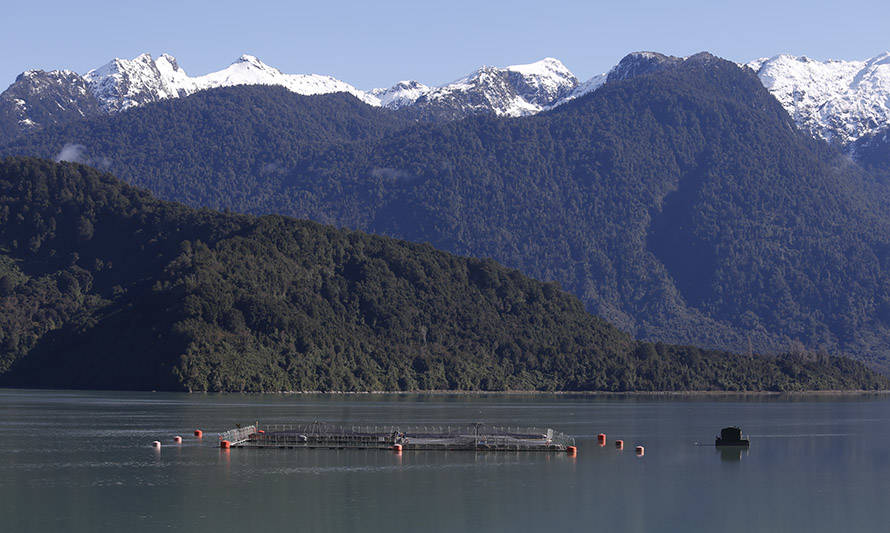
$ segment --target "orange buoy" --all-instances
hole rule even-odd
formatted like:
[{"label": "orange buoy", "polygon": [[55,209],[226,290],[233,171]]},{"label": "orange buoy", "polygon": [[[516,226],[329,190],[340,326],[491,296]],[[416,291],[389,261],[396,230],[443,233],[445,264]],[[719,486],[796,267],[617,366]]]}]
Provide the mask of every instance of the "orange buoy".
[{"label": "orange buoy", "polygon": [[175,441],[173,442],[178,444],[182,442],[182,437],[180,436],[175,436],[173,440]]},{"label": "orange buoy", "polygon": [[568,455],[573,456],[577,455],[577,447],[575,446],[566,446],[566,451]]},{"label": "orange buoy", "polygon": [[265,431],[263,430],[258,430],[257,433],[260,434],[265,434]]},{"label": "orange buoy", "polygon": [[230,441],[224,440],[220,442],[220,447],[223,449],[229,449],[231,444]]},{"label": "orange buoy", "polygon": [[194,435],[199,438],[202,438],[203,434],[202,430],[198,429],[197,428],[194,432]]},{"label": "orange buoy", "polygon": [[616,439],[615,444],[616,449],[621,450],[623,450],[624,446],[624,441],[622,440],[617,440]]},{"label": "orange buoy", "polygon": [[643,446],[636,446],[635,450],[637,456],[643,456],[645,452],[645,450]]},{"label": "orange buoy", "polygon": [[393,451],[398,453],[402,452],[402,448],[403,448],[401,444],[395,444],[391,447]]},{"label": "orange buoy", "polygon": [[159,441],[153,441],[152,446],[157,449],[160,449],[161,447],[161,442]]},{"label": "orange buoy", "polygon": [[606,442],[606,435],[602,433],[598,435],[598,441],[601,446],[605,446]]}]

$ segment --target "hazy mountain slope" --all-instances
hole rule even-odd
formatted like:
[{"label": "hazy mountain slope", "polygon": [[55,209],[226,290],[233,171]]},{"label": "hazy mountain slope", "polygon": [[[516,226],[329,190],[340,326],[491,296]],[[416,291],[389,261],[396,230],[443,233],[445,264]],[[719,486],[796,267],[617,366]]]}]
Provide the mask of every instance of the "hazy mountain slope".
[{"label": "hazy mountain slope", "polygon": [[349,95],[337,94],[308,97],[295,94],[281,87],[243,86],[203,91],[188,98],[166,100],[125,112],[50,129],[14,142],[4,154],[18,153],[85,163],[113,171],[133,183],[150,189],[161,197],[201,206],[225,208],[263,213],[269,212],[264,206],[278,194],[283,173],[298,161],[333,143],[379,138],[410,125],[408,121],[391,111],[367,106]]},{"label": "hazy mountain slope", "polygon": [[[304,214],[374,231],[419,240],[460,253],[493,257],[542,279],[556,279],[587,302],[595,312],[645,337],[745,349],[749,336],[754,347],[780,349],[798,340],[813,348],[840,349],[883,360],[888,350],[885,310],[888,302],[886,216],[861,174],[834,153],[796,131],[786,113],[749,73],[704,54],[657,73],[608,84],[588,97],[522,121],[476,120],[390,138],[353,163],[355,150],[334,150],[295,175],[293,188],[319,199],[326,190],[337,191]],[[399,181],[373,180],[368,171],[386,167],[406,177]]]},{"label": "hazy mountain slope", "polygon": [[34,386],[256,391],[294,390],[527,389],[721,389],[886,388],[890,383],[849,360],[825,357],[752,358],[689,348],[635,343],[625,334],[583,311],[580,302],[551,284],[539,283],[489,261],[459,258],[424,246],[278,217],[259,218],[194,210],[161,201],[86,167],[23,158],[0,161],[0,384]]}]

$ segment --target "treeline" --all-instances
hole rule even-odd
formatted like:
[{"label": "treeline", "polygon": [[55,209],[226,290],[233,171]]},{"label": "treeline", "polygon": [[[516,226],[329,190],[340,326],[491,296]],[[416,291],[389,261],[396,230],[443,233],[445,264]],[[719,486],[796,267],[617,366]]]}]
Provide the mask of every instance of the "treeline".
[{"label": "treeline", "polygon": [[458,257],[421,245],[276,216],[256,217],[193,209],[162,201],[86,166],[25,158],[7,158],[0,163],[0,385],[214,391],[361,390],[775,390],[888,388],[887,379],[848,359],[824,356],[755,357],[662,344],[641,343],[584,310],[581,302],[554,284],[537,282],[492,261]]}]

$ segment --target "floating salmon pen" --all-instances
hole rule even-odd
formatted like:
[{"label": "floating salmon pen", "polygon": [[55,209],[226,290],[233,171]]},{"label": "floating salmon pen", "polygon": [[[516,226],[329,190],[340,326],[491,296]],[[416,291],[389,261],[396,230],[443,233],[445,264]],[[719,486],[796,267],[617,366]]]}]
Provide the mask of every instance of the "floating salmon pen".
[{"label": "floating salmon pen", "polygon": [[229,430],[219,435],[220,445],[227,448],[284,448],[375,449],[401,451],[423,450],[458,451],[547,452],[577,453],[573,437],[552,430],[523,427],[506,427],[481,424],[457,425],[416,425],[412,426],[380,425],[348,426],[314,422],[303,424],[273,424],[260,427],[253,425]]}]

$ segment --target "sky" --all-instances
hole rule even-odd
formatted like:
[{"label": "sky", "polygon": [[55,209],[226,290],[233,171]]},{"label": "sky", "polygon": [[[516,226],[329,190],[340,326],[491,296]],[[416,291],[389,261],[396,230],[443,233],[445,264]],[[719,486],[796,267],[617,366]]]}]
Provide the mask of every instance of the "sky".
[{"label": "sky", "polygon": [[755,0],[736,2],[678,0],[671,2],[624,0],[613,2],[542,0],[496,2],[453,0],[444,2],[394,1],[302,1],[156,0],[149,2],[42,0],[38,2],[6,2],[0,11],[4,21],[0,39],[0,84],[5,89],[24,69],[68,69],[83,73],[116,57],[132,58],[146,51],[154,56],[169,52],[189,75],[199,75],[224,68],[246,52],[287,73],[326,73],[362,89],[386,87],[406,78],[436,85],[455,80],[483,65],[503,66],[531,62],[544,57],[557,57],[582,80],[608,70],[630,51],[649,50],[683,57],[703,50],[731,60],[742,61],[785,53],[821,59],[867,59],[890,49],[890,1],[852,1],[838,2]]}]

